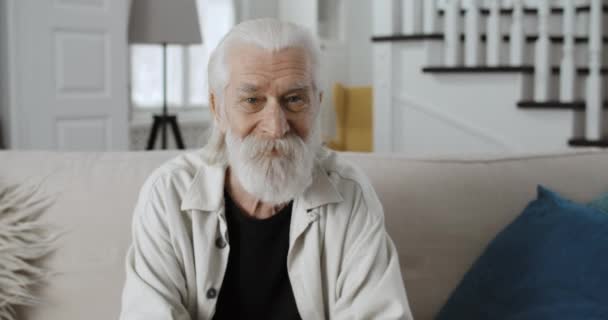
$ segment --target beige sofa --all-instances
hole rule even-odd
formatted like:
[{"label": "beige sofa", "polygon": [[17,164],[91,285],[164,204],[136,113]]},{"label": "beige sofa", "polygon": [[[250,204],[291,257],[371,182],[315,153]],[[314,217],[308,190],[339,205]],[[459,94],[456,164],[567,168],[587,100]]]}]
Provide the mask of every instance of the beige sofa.
[{"label": "beige sofa", "polygon": [[[608,151],[591,150],[543,155],[492,156],[463,159],[414,159],[397,156],[350,154],[342,155],[363,168],[371,179],[384,206],[388,229],[398,248],[410,302],[416,319],[432,319],[467,269],[493,236],[516,216],[535,195],[537,183],[541,183],[575,200],[588,201],[599,193],[608,191]],[[20,310],[20,320],[100,320],[117,319],[120,307],[120,295],[124,278],[123,259],[130,240],[131,213],[140,186],[147,175],[161,163],[174,156],[178,152],[88,153],[17,152],[0,152],[1,178],[9,182],[43,182],[47,192],[59,192],[60,196],[44,217],[45,221],[68,230],[56,253],[47,259],[47,265],[59,273],[39,291],[45,302],[39,307]]]}]

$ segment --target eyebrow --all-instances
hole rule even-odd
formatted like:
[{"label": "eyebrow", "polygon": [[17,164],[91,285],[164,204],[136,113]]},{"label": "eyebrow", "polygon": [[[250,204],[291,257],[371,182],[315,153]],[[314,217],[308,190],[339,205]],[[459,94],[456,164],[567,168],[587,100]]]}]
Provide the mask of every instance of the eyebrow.
[{"label": "eyebrow", "polygon": [[259,90],[258,86],[252,84],[248,84],[247,83],[240,85],[238,88],[239,91],[242,91],[248,93],[254,93],[258,91]]},{"label": "eyebrow", "polygon": [[[296,83],[285,90],[283,94],[288,94],[297,91],[306,91],[310,89],[310,85],[306,83]],[[255,93],[259,91],[259,87],[253,84],[247,83],[245,83],[238,86],[237,90],[242,92],[249,93]]]},{"label": "eyebrow", "polygon": [[297,84],[293,86],[288,88],[285,92],[284,94],[288,94],[297,91],[309,91],[307,90],[311,87],[309,85],[305,84]]}]

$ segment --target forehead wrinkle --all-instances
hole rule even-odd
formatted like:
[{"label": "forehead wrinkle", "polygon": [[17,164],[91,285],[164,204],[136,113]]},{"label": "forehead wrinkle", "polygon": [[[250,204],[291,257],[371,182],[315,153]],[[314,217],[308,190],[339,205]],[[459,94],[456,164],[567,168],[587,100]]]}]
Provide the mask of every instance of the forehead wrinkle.
[{"label": "forehead wrinkle", "polygon": [[273,91],[284,92],[290,92],[300,90],[309,90],[312,86],[311,78],[301,76],[296,74],[278,75],[274,77],[270,74],[265,76],[246,79],[241,79],[242,82],[236,85],[236,90],[240,92],[249,93],[255,93],[269,89],[274,88]]},{"label": "forehead wrinkle", "polygon": [[237,89],[240,91],[248,93],[253,93],[258,91],[259,89],[259,87],[257,85],[249,83],[242,83],[244,84],[240,84]]},{"label": "forehead wrinkle", "polygon": [[232,58],[239,62],[239,67],[235,71],[239,73],[245,73],[262,74],[268,76],[280,73],[291,73],[303,75],[308,74],[311,70],[309,62],[305,56],[301,56],[297,54],[286,55],[284,51],[274,52],[256,52],[242,57],[238,57],[239,54],[243,54],[246,49],[238,52],[234,52]]},{"label": "forehead wrinkle", "polygon": [[283,92],[288,93],[298,91],[308,91],[311,87],[312,86],[308,83],[304,81],[299,81],[290,85],[286,86],[285,90],[280,90]]}]

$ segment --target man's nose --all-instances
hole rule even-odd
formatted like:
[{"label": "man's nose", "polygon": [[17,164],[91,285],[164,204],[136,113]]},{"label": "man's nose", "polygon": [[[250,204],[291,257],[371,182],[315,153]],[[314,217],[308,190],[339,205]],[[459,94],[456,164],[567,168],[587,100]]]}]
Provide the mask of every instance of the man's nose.
[{"label": "man's nose", "polygon": [[269,138],[274,139],[282,138],[286,133],[289,129],[289,125],[286,118],[284,111],[279,104],[274,102],[270,102],[266,109],[267,111],[262,122],[262,130],[264,135]]}]

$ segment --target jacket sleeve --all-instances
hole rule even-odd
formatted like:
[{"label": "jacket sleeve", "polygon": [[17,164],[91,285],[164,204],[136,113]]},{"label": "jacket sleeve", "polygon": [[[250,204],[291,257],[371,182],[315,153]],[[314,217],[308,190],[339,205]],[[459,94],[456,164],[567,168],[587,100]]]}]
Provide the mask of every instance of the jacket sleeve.
[{"label": "jacket sleeve", "polygon": [[121,320],[190,320],[191,316],[184,305],[186,290],[186,285],[181,266],[171,242],[169,228],[166,217],[167,213],[163,201],[161,183],[163,179],[154,179],[150,177],[143,186],[134,212],[132,227],[132,243],[127,253],[126,260],[126,278],[122,296]]},{"label": "jacket sleeve", "polygon": [[336,293],[337,297],[335,311],[332,315],[332,319],[413,319],[403,283],[397,251],[385,228],[384,223],[383,209],[371,186],[355,197],[344,245],[344,254],[342,262],[342,267],[337,280]]}]

